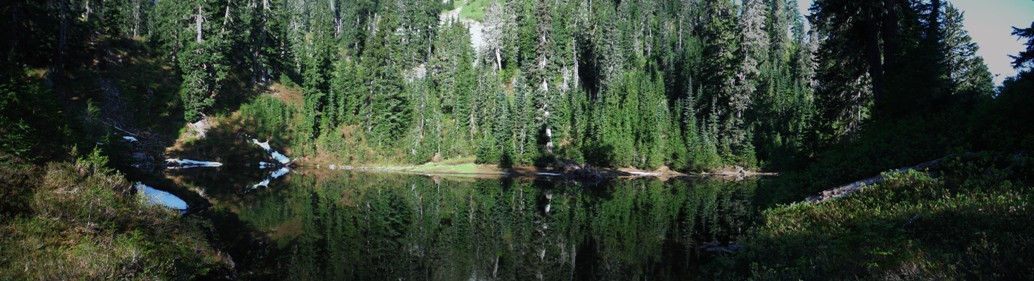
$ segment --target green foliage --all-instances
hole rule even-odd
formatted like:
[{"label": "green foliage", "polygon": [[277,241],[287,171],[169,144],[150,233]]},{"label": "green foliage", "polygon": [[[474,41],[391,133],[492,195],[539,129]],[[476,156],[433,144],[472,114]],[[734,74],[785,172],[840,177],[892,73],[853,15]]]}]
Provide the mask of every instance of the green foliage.
[{"label": "green foliage", "polygon": [[1006,78],[995,99],[991,100],[985,100],[978,108],[969,124],[973,129],[974,136],[973,141],[975,146],[985,149],[1007,152],[1012,151],[1027,151],[1034,148],[1034,121],[1034,115],[1030,114],[1028,109],[1034,106],[1034,97],[1030,94],[1034,89],[1034,72],[1028,70],[1020,73],[1014,77]]},{"label": "green foliage", "polygon": [[950,114],[943,114],[870,124],[859,131],[854,137],[822,150],[809,166],[789,174],[776,180],[784,193],[776,196],[785,200],[796,200],[828,188],[841,185],[856,180],[870,177],[890,168],[906,167],[936,159],[955,152],[966,147],[966,120]]},{"label": "green foliage", "polygon": [[[733,165],[789,172],[765,184],[766,204],[796,201],[805,195],[884,171],[967,151],[993,150],[1017,159],[949,161],[938,179],[915,173],[892,175],[876,188],[834,204],[780,206],[766,213],[762,225],[747,236],[747,252],[724,261],[758,279],[831,279],[916,277],[928,279],[1020,278],[1031,273],[1015,257],[1029,261],[1029,160],[1018,152],[1033,151],[1034,76],[1026,70],[994,92],[990,74],[963,26],[961,12],[940,1],[815,1],[809,31],[791,1],[689,1],[393,0],[235,1],[58,0],[5,3],[0,18],[9,30],[0,43],[0,247],[0,279],[197,279],[219,266],[191,219],[142,204],[96,149],[74,162],[29,166],[60,158],[67,147],[120,146],[112,133],[110,92],[98,93],[100,81],[113,80],[136,115],[138,129],[153,130],[171,119],[199,120],[207,115],[228,115],[218,137],[233,136],[242,131],[286,145],[295,156],[349,164],[418,163],[463,159],[510,168],[516,165],[556,166],[584,162],[599,166],[711,171]],[[357,182],[344,181],[316,190],[297,188],[257,199],[286,202],[271,210],[243,210],[242,219],[271,230],[289,221],[309,231],[278,245],[292,252],[283,279],[383,279],[400,277],[388,261],[428,257],[434,247],[491,254],[469,259],[440,256],[448,268],[496,268],[513,279],[532,279],[522,270],[546,267],[514,257],[513,241],[531,241],[542,215],[524,195],[545,191],[523,184],[459,189],[431,194],[412,185],[342,189]],[[620,185],[607,200],[568,192],[557,203],[563,227],[593,230],[564,242],[600,241],[605,270],[625,262],[657,263],[668,242],[653,238],[677,233],[689,253],[697,250],[689,237],[730,240],[746,225],[738,215],[751,211],[735,202],[747,190],[710,187],[672,189],[658,183]],[[439,22],[440,12],[459,6],[463,18],[485,22],[482,35],[458,22]],[[435,265],[420,264],[403,277],[422,280]],[[486,231],[501,240],[463,240],[459,234]],[[1030,49],[1015,56],[1019,69],[1031,65]],[[281,81],[288,90],[259,94],[272,81]],[[198,145],[207,148],[242,139],[230,137]],[[636,279],[652,272],[635,272],[611,279]],[[392,238],[353,245],[367,235]],[[363,258],[371,258],[350,268],[338,261]],[[1013,31],[1022,38],[1031,39],[1031,27]],[[659,225],[672,233],[640,234]],[[448,201],[433,213],[423,206]],[[297,214],[327,214],[319,220]],[[718,214],[733,214],[734,220],[719,220]]]},{"label": "green foliage", "polygon": [[949,48],[946,54],[949,77],[954,84],[953,95],[982,96],[992,95],[994,88],[992,77],[982,57],[975,55],[979,48],[969,35],[963,25],[963,13],[949,3],[945,8],[943,24],[944,44]]},{"label": "green foliage", "polygon": [[184,108],[184,117],[187,122],[194,122],[202,119],[215,103],[217,96],[225,90],[230,73],[230,62],[229,52],[232,42],[226,28],[219,19],[223,16],[224,5],[202,1],[179,1],[177,2],[159,2],[156,10],[163,16],[158,19],[159,26],[156,31],[157,41],[166,44],[166,49],[172,52],[182,76],[182,84],[179,92]]},{"label": "green foliage", "polygon": [[[13,208],[6,204],[0,210],[0,217],[4,218],[0,226],[0,256],[4,257],[0,263],[0,279],[84,279],[101,278],[186,279],[201,278],[223,269],[214,250],[208,246],[199,226],[192,218],[180,217],[178,213],[160,206],[150,205],[133,193],[131,184],[110,169],[103,166],[108,161],[97,149],[72,163],[54,162],[36,170],[21,170],[7,167],[0,185],[19,185],[19,189],[4,192],[6,199],[20,198],[27,204]],[[34,178],[27,181],[18,177]]]},{"label": "green foliage", "polygon": [[[987,72],[964,28],[957,10],[936,0],[908,5],[891,1],[868,5],[838,0],[816,1],[813,30],[808,30],[793,2],[712,0],[675,2],[491,0],[447,1],[371,1],[365,0],[259,1],[245,5],[226,1],[106,1],[91,15],[84,2],[68,1],[56,5],[19,5],[32,13],[57,12],[58,18],[32,17],[22,26],[42,35],[14,34],[12,38],[33,44],[57,38],[62,60],[89,62],[68,52],[90,40],[76,34],[94,30],[111,38],[145,34],[151,49],[179,77],[162,82],[179,84],[179,88],[122,86],[137,91],[178,91],[184,119],[193,122],[207,115],[228,115],[238,105],[252,102],[251,89],[261,89],[273,80],[302,89],[301,106],[288,116],[280,109],[249,109],[261,127],[282,125],[289,129],[289,147],[355,161],[421,162],[478,155],[482,163],[497,163],[506,157],[520,165],[554,166],[572,162],[644,168],[667,166],[682,170],[714,170],[730,164],[769,170],[796,170],[824,157],[820,154],[859,138],[864,127],[872,127],[871,120],[969,109],[990,92]],[[485,29],[471,31],[459,22],[439,22],[439,15],[450,7],[462,7],[461,18],[482,20]],[[59,14],[84,14],[83,22],[71,21]],[[10,120],[12,130],[25,131],[25,125]],[[28,56],[9,59],[41,64]],[[907,61],[919,67],[906,67],[896,61]],[[270,106],[259,97],[256,107]]]},{"label": "green foliage", "polygon": [[44,86],[41,82],[23,77],[21,73],[13,74],[0,79],[0,165],[10,163],[18,159],[41,160],[51,157],[56,157],[55,153],[65,140],[65,133],[61,131],[65,126],[61,121],[61,111],[56,99],[55,93]]},{"label": "green foliage", "polygon": [[946,177],[935,179],[923,172],[889,173],[884,181],[850,197],[816,204],[803,203],[781,206],[765,212],[763,223],[744,238],[746,251],[735,256],[739,270],[745,270],[754,279],[879,279],[891,278],[914,279],[970,279],[974,278],[1017,279],[1032,273],[1024,261],[1030,259],[1031,240],[1024,238],[1030,231],[1031,210],[1029,189],[999,176],[1003,170],[987,170],[987,163],[947,160],[946,169],[940,172]]},{"label": "green foliage", "polygon": [[295,115],[297,114],[297,109],[292,107],[269,95],[264,95],[258,97],[254,100],[241,106],[239,110],[242,116],[246,116],[251,129],[255,136],[267,139],[277,136],[287,137],[293,136]]},{"label": "green foliage", "polygon": [[[680,169],[709,170],[729,164],[751,165],[804,149],[798,138],[787,148],[766,137],[773,131],[786,135],[798,135],[807,128],[801,104],[769,102],[758,98],[768,77],[782,77],[786,73],[769,72],[762,46],[782,27],[801,23],[800,17],[781,16],[766,2],[751,2],[751,16],[741,19],[731,1],[709,1],[675,5],[598,2],[587,3],[544,1],[390,1],[382,2],[335,0],[290,4],[276,0],[246,7],[219,2],[158,3],[149,17],[150,40],[173,56],[183,79],[180,89],[186,119],[192,121],[217,109],[246,76],[259,83],[277,79],[302,88],[303,104],[289,127],[305,137],[288,146],[312,148],[354,161],[400,161],[417,163],[435,159],[477,156],[482,163],[497,163],[505,159],[521,165],[555,166],[562,163],[587,161],[598,165],[649,168],[672,166]],[[462,6],[461,18],[475,17],[484,22],[484,36],[472,36],[463,24],[437,21],[443,6]],[[804,42],[776,38],[780,69],[788,69],[790,49]],[[786,113],[786,118],[774,121],[760,116],[770,112],[753,106],[755,100]],[[782,91],[771,100],[787,100],[791,92],[798,101],[808,98],[797,91]],[[800,75],[779,85],[804,85],[810,76]],[[702,101],[688,111],[677,101],[690,99]],[[473,38],[483,38],[482,50],[472,49]],[[706,121],[686,126],[686,115]],[[790,118],[792,129],[777,125]],[[753,122],[773,121],[762,129]],[[750,43],[751,48],[738,48],[741,41]]]},{"label": "green foliage", "polygon": [[368,58],[364,60],[368,83],[370,83],[370,92],[361,105],[360,113],[362,122],[370,133],[372,142],[378,146],[387,146],[403,134],[408,126],[411,117],[407,98],[403,92],[402,78],[400,74],[403,65],[398,56],[397,49],[401,47],[399,38],[392,32],[397,26],[395,15],[388,13],[381,20],[378,31],[370,39],[367,50]]}]

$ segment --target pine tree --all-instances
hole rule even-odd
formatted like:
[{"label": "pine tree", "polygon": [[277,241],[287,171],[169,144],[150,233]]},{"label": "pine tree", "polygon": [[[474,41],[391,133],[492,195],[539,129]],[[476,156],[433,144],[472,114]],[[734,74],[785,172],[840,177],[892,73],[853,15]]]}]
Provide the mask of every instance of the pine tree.
[{"label": "pine tree", "polygon": [[178,46],[177,63],[182,74],[182,84],[180,94],[184,107],[184,116],[187,122],[193,122],[201,119],[214,103],[218,95],[222,90],[230,71],[226,55],[229,44],[225,33],[228,21],[220,16],[227,7],[219,4],[201,0],[195,1],[184,1],[167,4],[177,8],[171,8],[165,11],[172,13],[164,16],[181,19],[171,23],[179,28],[188,27],[188,32],[175,34],[179,37],[169,38]]},{"label": "pine tree", "polygon": [[706,70],[702,76],[702,89],[705,94],[704,99],[714,101],[705,109],[711,112],[711,118],[716,119],[712,126],[721,126],[721,130],[715,129],[709,132],[712,137],[721,136],[717,138],[720,147],[730,147],[734,143],[742,140],[742,124],[737,115],[742,113],[737,110],[745,105],[747,96],[737,91],[737,76],[740,64],[739,33],[736,22],[735,8],[729,0],[708,0],[703,3],[706,13],[703,28],[703,39],[705,40],[703,65]]},{"label": "pine tree", "polygon": [[[871,1],[827,0],[817,0],[812,5],[812,22],[823,38],[823,48],[834,49],[835,54],[828,54],[819,59],[840,60],[849,60],[835,63],[845,67],[857,68],[863,70],[871,84],[872,98],[877,107],[881,107],[887,94],[886,77],[896,77],[897,64],[902,61],[898,58],[902,53],[900,35],[900,15],[908,1],[896,0]],[[852,70],[846,80],[856,81],[862,79],[862,73]],[[859,101],[864,101],[869,99],[855,99]],[[856,103],[852,107],[860,105]]]},{"label": "pine tree", "polygon": [[727,122],[726,129],[729,143],[734,146],[735,154],[747,153],[746,149],[753,140],[746,138],[747,126],[744,114],[751,105],[753,101],[759,97],[759,91],[758,87],[763,85],[762,81],[762,64],[769,60],[769,48],[771,48],[769,37],[770,32],[766,27],[768,7],[765,1],[758,0],[744,1],[743,14],[740,18],[740,31],[743,37],[740,43],[741,59],[735,82],[735,89],[729,99],[729,107],[732,112],[731,121]]},{"label": "pine tree", "polygon": [[1012,35],[1020,38],[1021,39],[1027,39],[1026,45],[1026,49],[1022,51],[1017,55],[1014,56],[1010,55],[1014,60],[1012,64],[1014,68],[1021,69],[1031,67],[1034,63],[1034,22],[1032,22],[1031,26],[1023,29],[1014,27],[1013,30]]},{"label": "pine tree", "polygon": [[494,161],[498,160],[500,163],[504,163],[502,157],[512,157],[513,153],[512,145],[513,141],[513,134],[511,112],[511,102],[506,93],[502,91],[497,91],[495,95],[494,119],[492,129],[492,134],[500,159],[491,159],[487,161]]},{"label": "pine tree", "polygon": [[535,110],[535,121],[536,139],[538,143],[542,143],[542,150],[547,155],[552,155],[554,146],[551,119],[551,104],[557,87],[550,85],[552,78],[549,74],[554,71],[551,58],[555,42],[553,41],[551,11],[548,2],[544,0],[537,0],[535,15],[537,24],[536,28],[535,61],[529,72],[529,82],[533,84],[535,88],[533,98]]},{"label": "pine tree", "polygon": [[963,25],[964,14],[952,5],[945,5],[944,18],[944,40],[947,47],[947,63],[950,78],[954,84],[953,94],[980,96],[990,96],[993,92],[993,81],[992,76],[982,57],[976,54],[979,48],[968,34]]},{"label": "pine tree", "polygon": [[333,1],[324,0],[308,2],[310,6],[306,8],[307,14],[305,18],[307,19],[304,31],[305,35],[302,42],[301,62],[302,68],[302,87],[305,103],[305,123],[302,129],[303,134],[308,132],[311,139],[321,135],[321,130],[328,130],[326,119],[333,107],[328,107],[329,74],[331,70],[330,58],[332,54],[334,30],[333,23],[333,17],[326,8],[332,6]]},{"label": "pine tree", "polygon": [[379,19],[375,20],[376,28],[367,45],[363,61],[367,76],[365,80],[368,84],[368,92],[364,94],[360,114],[367,131],[377,145],[390,145],[391,141],[396,139],[402,135],[409,124],[410,116],[408,101],[403,92],[401,72],[401,59],[396,49],[401,46],[399,39],[392,31],[397,29],[396,19],[392,13],[385,13]]},{"label": "pine tree", "polygon": [[501,71],[503,63],[504,34],[512,23],[512,19],[510,18],[510,14],[506,12],[504,7],[500,0],[492,0],[492,2],[486,9],[484,17],[484,36],[485,43],[482,50],[478,50],[486,60],[490,61],[496,71]]}]

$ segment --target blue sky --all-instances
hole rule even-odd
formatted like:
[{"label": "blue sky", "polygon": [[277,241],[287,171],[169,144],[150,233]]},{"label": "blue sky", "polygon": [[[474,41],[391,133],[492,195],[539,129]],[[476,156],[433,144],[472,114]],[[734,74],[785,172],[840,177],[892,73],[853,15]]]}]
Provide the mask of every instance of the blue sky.
[{"label": "blue sky", "polygon": [[[1016,74],[1009,63],[1013,60],[1007,56],[1016,54],[1023,50],[1023,43],[1010,35],[1012,31],[1011,27],[1029,27],[1034,19],[1034,1],[1030,0],[947,0],[959,9],[964,12],[964,24],[970,35],[980,47],[978,55],[982,56],[989,67],[991,72],[996,75],[995,80],[996,84],[1000,84],[1005,78]],[[813,0],[798,0],[800,11],[806,15]]]}]

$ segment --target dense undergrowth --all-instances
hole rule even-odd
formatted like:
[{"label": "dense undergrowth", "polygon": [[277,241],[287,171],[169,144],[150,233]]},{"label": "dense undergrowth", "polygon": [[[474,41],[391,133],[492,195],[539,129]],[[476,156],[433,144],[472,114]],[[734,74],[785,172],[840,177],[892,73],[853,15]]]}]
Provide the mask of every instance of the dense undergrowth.
[{"label": "dense undergrowth", "polygon": [[1008,157],[987,153],[971,157],[956,157],[947,160],[936,170],[884,174],[886,179],[854,196],[815,204],[802,203],[780,206],[763,212],[761,224],[744,236],[745,251],[734,256],[725,257],[714,265],[716,275],[732,279],[791,280],[845,280],[868,279],[919,280],[973,280],[977,279],[1018,280],[1031,277],[1034,271],[1029,265],[1034,259],[1034,240],[1028,235],[1034,231],[1034,211],[1030,203],[1034,196],[1029,184],[1034,172],[1034,159],[1027,157]]},{"label": "dense undergrowth", "polygon": [[31,280],[119,279],[194,279],[217,273],[224,268],[219,253],[207,244],[202,230],[206,228],[205,223],[190,216],[180,216],[176,211],[147,203],[121,175],[106,167],[107,159],[96,151],[71,162],[52,162],[42,166],[20,165],[0,166],[0,267],[0,279]]}]

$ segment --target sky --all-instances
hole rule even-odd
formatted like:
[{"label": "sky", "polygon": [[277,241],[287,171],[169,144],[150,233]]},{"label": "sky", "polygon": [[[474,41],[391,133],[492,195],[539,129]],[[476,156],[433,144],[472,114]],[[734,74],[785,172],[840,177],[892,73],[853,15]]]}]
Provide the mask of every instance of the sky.
[{"label": "sky", "polygon": [[[980,47],[978,54],[983,57],[994,77],[997,86],[1007,77],[1013,76],[1017,73],[1011,66],[1012,59],[1008,55],[1016,55],[1024,48],[1023,43],[1011,35],[1013,26],[1024,28],[1029,27],[1034,19],[1034,1],[1030,0],[947,0],[964,13],[964,25],[973,39]],[[799,10],[805,15],[809,14],[808,10],[813,0],[798,0]]]}]

